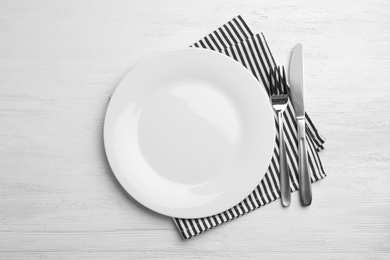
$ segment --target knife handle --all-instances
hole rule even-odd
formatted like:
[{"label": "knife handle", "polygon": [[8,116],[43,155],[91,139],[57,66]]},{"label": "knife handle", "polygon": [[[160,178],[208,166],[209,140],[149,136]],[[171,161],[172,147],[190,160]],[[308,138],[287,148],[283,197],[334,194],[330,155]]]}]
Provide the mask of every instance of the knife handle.
[{"label": "knife handle", "polygon": [[287,159],[286,148],[284,138],[283,125],[283,123],[284,125],[282,112],[278,112],[279,130],[279,143],[280,173],[280,182],[281,198],[282,204],[284,207],[288,207],[290,205],[291,201],[291,194],[289,177],[289,173],[287,165]]},{"label": "knife handle", "polygon": [[300,118],[297,120],[298,128],[298,136],[299,158],[299,166],[298,170],[299,174],[299,185],[301,201],[304,206],[308,206],[311,204],[312,200],[311,182],[310,175],[308,167],[307,150],[306,142],[305,125],[305,118]]}]

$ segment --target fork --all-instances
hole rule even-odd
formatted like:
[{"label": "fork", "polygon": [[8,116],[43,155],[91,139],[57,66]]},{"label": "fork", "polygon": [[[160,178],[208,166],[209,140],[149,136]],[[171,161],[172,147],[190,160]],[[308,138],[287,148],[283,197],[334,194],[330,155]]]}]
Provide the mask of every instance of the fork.
[{"label": "fork", "polygon": [[[278,116],[279,130],[279,158],[280,163],[279,167],[280,171],[280,181],[281,199],[283,207],[289,207],[291,200],[291,195],[289,179],[289,174],[287,165],[286,148],[284,140],[283,127],[283,113],[287,106],[289,95],[289,90],[287,86],[286,80],[286,76],[284,66],[278,66],[273,69],[271,68],[269,73],[270,93],[272,105]],[[283,71],[283,76],[281,75]]]}]

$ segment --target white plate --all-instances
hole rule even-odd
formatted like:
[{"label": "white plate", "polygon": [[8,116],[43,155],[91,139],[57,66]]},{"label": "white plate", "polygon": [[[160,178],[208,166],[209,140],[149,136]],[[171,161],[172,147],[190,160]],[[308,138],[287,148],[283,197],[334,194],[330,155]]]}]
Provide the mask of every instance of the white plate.
[{"label": "white plate", "polygon": [[247,69],[229,57],[213,51],[195,48],[189,48],[169,52],[155,56],[140,64],[130,71],[120,83],[112,97],[107,109],[104,126],[104,140],[106,152],[110,165],[117,179],[127,192],[139,202],[150,209],[165,215],[182,218],[196,218],[214,215],[230,208],[240,202],[254,190],[267,170],[274,148],[274,121],[271,104],[264,88]]}]

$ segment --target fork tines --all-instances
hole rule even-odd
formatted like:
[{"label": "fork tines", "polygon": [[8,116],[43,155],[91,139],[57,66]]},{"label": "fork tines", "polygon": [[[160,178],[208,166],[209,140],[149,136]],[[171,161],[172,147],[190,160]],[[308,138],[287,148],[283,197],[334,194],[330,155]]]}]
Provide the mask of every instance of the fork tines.
[{"label": "fork tines", "polygon": [[269,84],[270,96],[283,95],[285,94],[288,95],[289,90],[287,86],[286,76],[284,66],[280,67],[281,66],[277,66],[272,69],[271,67],[268,77]]}]

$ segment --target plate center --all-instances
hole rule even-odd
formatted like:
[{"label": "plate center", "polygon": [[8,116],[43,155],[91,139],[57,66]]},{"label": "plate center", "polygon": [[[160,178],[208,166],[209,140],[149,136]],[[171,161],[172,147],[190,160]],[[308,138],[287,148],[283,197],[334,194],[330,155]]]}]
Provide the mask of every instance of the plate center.
[{"label": "plate center", "polygon": [[234,165],[240,148],[240,135],[241,131],[238,113],[233,102],[220,90],[224,88],[210,82],[201,82],[197,80],[181,80],[160,88],[142,106],[139,119],[138,138],[140,148],[145,159],[154,172],[171,181],[186,184],[197,184],[206,183],[222,177],[224,172],[230,171]]}]

